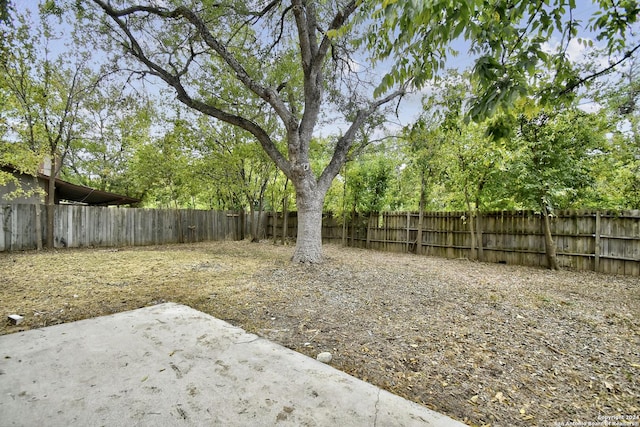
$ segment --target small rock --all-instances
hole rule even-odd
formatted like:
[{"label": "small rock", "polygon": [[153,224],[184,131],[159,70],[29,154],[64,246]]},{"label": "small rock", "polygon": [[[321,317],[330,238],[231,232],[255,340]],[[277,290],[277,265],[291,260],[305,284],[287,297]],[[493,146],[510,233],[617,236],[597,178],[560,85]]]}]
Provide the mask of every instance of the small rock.
[{"label": "small rock", "polygon": [[329,363],[332,359],[332,354],[328,352],[322,352],[318,354],[316,358],[317,360],[323,363]]},{"label": "small rock", "polygon": [[22,323],[24,319],[24,317],[16,314],[13,314],[8,316],[8,320],[14,325],[18,325]]}]

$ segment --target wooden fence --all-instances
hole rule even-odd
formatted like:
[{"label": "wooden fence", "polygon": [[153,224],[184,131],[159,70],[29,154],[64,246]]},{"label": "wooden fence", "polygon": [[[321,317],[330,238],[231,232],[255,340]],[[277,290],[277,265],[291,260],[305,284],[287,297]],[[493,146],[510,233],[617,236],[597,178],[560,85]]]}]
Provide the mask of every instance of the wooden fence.
[{"label": "wooden fence", "polygon": [[[55,247],[95,247],[128,246],[223,240],[244,240],[244,230],[248,229],[249,218],[241,211],[170,210],[102,207],[67,205],[56,205],[54,215],[54,235]],[[0,251],[36,249],[36,207],[32,204],[9,204],[0,206]],[[46,236],[46,206],[41,205],[41,226],[42,236]]]},{"label": "wooden fence", "polygon": [[[252,218],[240,211],[165,210],[55,205],[54,247],[99,247],[145,245],[172,243],[244,239],[246,230],[250,230]],[[346,224],[329,213],[323,217],[323,238],[325,242],[340,243],[350,246],[394,252],[410,252],[452,258],[472,258],[471,237],[469,221],[464,212],[449,212],[425,213],[420,228],[418,214],[414,212],[388,212],[365,216],[357,216]],[[558,251],[559,264],[563,267],[581,270],[640,276],[640,210],[619,212],[599,211],[559,211],[552,217],[551,228]],[[494,212],[483,214],[475,220],[477,256],[481,261],[546,267],[541,215],[531,212]],[[36,207],[31,204],[0,204],[0,251],[36,249]],[[261,237],[283,237],[283,214],[266,213],[262,217]],[[295,239],[297,228],[296,212],[292,212],[287,219],[286,237]],[[41,235],[46,236],[46,206],[41,206]]]},{"label": "wooden fence", "polygon": [[[463,212],[430,212],[424,214],[421,233],[422,241],[418,249],[419,215],[414,212],[390,212],[364,216],[359,216],[345,224],[338,218],[326,213],[323,219],[323,241],[341,243],[350,246],[394,252],[410,252],[450,258],[472,258],[471,237],[467,215]],[[551,219],[551,229],[558,252],[558,260],[561,267],[579,270],[589,270],[607,273],[640,276],[640,210],[619,212],[601,211],[557,211]],[[475,219],[477,257],[482,261],[534,266],[547,266],[541,216],[535,212],[486,212]],[[276,217],[270,212],[265,227],[268,236],[281,238],[283,219],[281,213]],[[289,214],[286,236],[295,238],[297,229],[296,212]]]}]

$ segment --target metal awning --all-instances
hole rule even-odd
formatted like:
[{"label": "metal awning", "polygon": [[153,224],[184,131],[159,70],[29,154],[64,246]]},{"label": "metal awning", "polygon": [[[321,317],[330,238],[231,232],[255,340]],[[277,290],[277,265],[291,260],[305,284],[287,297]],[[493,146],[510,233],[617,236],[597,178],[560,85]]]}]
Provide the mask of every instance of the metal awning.
[{"label": "metal awning", "polygon": [[[73,184],[56,177],[55,182],[56,191],[55,198],[56,203],[61,200],[76,203],[91,205],[105,206],[110,205],[130,205],[140,203],[140,199],[135,198],[119,194],[99,190],[81,185]],[[4,164],[0,164],[0,170],[11,173],[18,177],[26,177],[31,175],[21,172],[13,166]],[[37,174],[40,187],[46,191],[49,178],[47,174],[41,173]]]},{"label": "metal awning", "polygon": [[[56,199],[91,205],[123,205],[139,203],[142,200],[114,193],[99,190],[84,186],[73,184],[60,179],[55,179],[56,193]],[[41,178],[48,180],[48,176],[40,175]]]}]

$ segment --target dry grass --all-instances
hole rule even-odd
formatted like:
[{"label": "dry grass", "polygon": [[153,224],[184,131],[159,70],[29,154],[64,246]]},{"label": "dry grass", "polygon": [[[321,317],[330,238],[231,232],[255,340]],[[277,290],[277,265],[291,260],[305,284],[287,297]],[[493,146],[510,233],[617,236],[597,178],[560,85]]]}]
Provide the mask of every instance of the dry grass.
[{"label": "dry grass", "polygon": [[220,242],[202,244],[104,250],[71,250],[34,253],[0,254],[1,283],[0,306],[2,315],[17,313],[27,317],[21,326],[0,325],[2,334],[128,310],[165,301],[181,302],[314,357],[320,350],[333,352],[333,366],[472,425],[510,426],[551,425],[572,421],[597,423],[616,415],[629,416],[638,426],[640,409],[640,284],[638,278],[607,276],[593,273],[553,272],[530,268],[367,251],[326,246],[327,262],[319,266],[299,266],[288,263],[292,248],[244,242]]}]

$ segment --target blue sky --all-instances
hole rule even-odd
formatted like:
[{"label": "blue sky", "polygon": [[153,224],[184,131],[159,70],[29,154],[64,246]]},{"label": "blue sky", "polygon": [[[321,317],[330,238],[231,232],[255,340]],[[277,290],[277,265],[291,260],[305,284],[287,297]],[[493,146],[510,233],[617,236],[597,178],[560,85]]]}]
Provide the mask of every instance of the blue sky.
[{"label": "blue sky", "polygon": [[[427,85],[419,91],[404,98],[398,110],[400,118],[390,117],[388,130],[393,132],[415,120],[421,111],[421,97],[435,88],[431,85]],[[474,60],[468,53],[468,44],[463,41],[456,41],[453,45],[454,49],[460,52],[458,56],[449,56],[446,67],[463,71],[473,66]],[[599,7],[591,2],[582,1],[578,10],[574,12],[573,18],[583,21],[583,26],[587,26],[587,21]],[[584,58],[585,47],[574,40],[569,46],[568,54],[572,60],[578,61]],[[345,130],[348,124],[338,118],[332,120],[330,126],[325,126],[319,129],[319,133],[325,136],[337,129]],[[18,10],[28,9],[35,10],[39,0],[20,0],[13,2]],[[50,46],[54,53],[63,52],[65,40],[61,39]],[[380,78],[389,64],[382,63],[374,72]],[[560,39],[551,39],[547,44],[550,51],[556,46]],[[583,108],[592,109],[598,107],[585,101]],[[158,82],[158,88],[166,87],[163,82]],[[580,36],[589,38],[589,34],[585,32]]]}]

